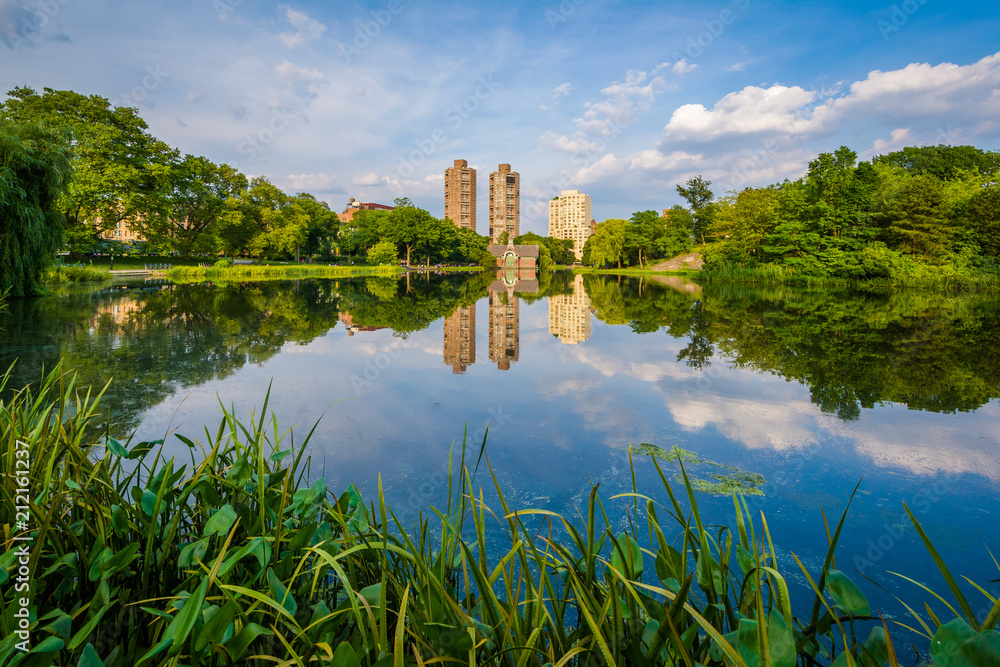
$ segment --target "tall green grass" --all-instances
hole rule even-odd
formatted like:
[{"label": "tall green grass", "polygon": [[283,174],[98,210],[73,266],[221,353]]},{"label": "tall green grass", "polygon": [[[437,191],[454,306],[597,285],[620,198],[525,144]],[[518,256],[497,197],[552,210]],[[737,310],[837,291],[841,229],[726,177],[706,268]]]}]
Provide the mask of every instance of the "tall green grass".
[{"label": "tall green grass", "polygon": [[[743,500],[734,496],[735,528],[714,526],[699,512],[696,495],[682,469],[684,488],[675,489],[655,458],[663,487],[644,495],[636,490],[614,500],[626,502],[630,530],[618,533],[596,486],[582,514],[573,518],[508,504],[484,454],[485,438],[474,458],[464,442],[450,470],[447,503],[406,527],[386,503],[381,484],[367,504],[354,486],[335,496],[322,479],[312,481],[306,451],[312,430],[300,442],[263,409],[243,422],[223,406],[220,425],[197,438],[176,436],[191,451],[187,463],[166,456],[163,442],[119,442],[109,437],[98,410],[103,390],[79,387],[57,367],[32,388],[21,389],[0,406],[3,467],[0,514],[4,545],[0,573],[4,610],[0,630],[0,665],[41,665],[367,665],[641,665],[762,667],[899,665],[886,622],[873,617],[862,590],[833,564],[849,501],[829,537],[829,551],[819,572],[778,557],[763,515],[754,518]],[[955,599],[953,620],[916,614],[937,666],[996,665],[998,601],[981,624],[934,548],[921,532]],[[20,594],[11,585],[18,574],[14,517],[18,440],[28,443],[30,467],[32,651],[18,653],[13,614]],[[809,605],[794,605],[788,584],[790,576],[805,576],[814,591]],[[478,478],[489,475],[499,497],[495,507],[487,506]],[[796,617],[796,608],[810,608],[809,616]],[[503,534],[500,548],[489,535]]]},{"label": "tall green grass", "polygon": [[84,266],[60,266],[47,269],[45,273],[43,282],[47,284],[57,284],[75,282],[91,282],[106,281],[111,279],[112,274],[107,270]]},{"label": "tall green grass", "polygon": [[316,277],[338,278],[356,276],[369,276],[373,275],[388,276],[400,273],[400,268],[391,266],[369,267],[340,267],[316,265],[297,265],[260,266],[248,265],[203,268],[195,267],[178,267],[167,272],[166,276],[173,281],[205,281],[226,282],[274,278],[293,278]]},{"label": "tall green grass", "polygon": [[765,264],[750,266],[734,264],[723,264],[704,269],[697,274],[699,281],[707,283],[737,283],[758,286],[792,285],[840,287],[863,291],[880,292],[901,288],[912,288],[943,291],[1000,291],[1000,274],[958,268],[948,265],[928,265],[909,262],[904,268],[887,277],[858,280],[825,275],[814,275],[788,266],[776,264]]}]

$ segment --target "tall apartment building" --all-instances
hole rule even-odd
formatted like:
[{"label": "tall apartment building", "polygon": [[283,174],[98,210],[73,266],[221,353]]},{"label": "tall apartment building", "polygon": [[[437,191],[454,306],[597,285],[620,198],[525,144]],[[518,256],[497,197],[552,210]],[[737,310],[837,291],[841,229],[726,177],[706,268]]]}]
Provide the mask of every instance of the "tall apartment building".
[{"label": "tall apartment building", "polygon": [[445,183],[444,188],[445,200],[444,217],[450,219],[459,227],[476,231],[476,211],[477,173],[474,168],[469,168],[467,160],[454,160],[454,166],[445,169]]},{"label": "tall apartment building", "polygon": [[459,308],[450,316],[444,320],[444,362],[452,366],[454,374],[463,374],[476,360],[476,304],[467,307]]},{"label": "tall apartment building", "polygon": [[591,335],[591,302],[584,288],[584,278],[581,274],[574,277],[573,293],[569,295],[562,294],[548,297],[549,313],[549,333],[559,338],[563,344],[576,344],[587,341]]},{"label": "tall apartment building", "polygon": [[520,234],[519,230],[520,208],[520,176],[518,172],[512,172],[510,164],[500,164],[497,171],[490,173],[490,194],[489,207],[490,237],[493,244],[499,244],[501,235],[504,231],[508,232],[510,242]]},{"label": "tall apartment building", "polygon": [[573,249],[578,262],[582,259],[585,241],[592,235],[591,200],[589,195],[581,193],[577,190],[564,190],[560,196],[551,199],[549,206],[549,224],[548,235],[555,238],[572,240],[574,244]]}]

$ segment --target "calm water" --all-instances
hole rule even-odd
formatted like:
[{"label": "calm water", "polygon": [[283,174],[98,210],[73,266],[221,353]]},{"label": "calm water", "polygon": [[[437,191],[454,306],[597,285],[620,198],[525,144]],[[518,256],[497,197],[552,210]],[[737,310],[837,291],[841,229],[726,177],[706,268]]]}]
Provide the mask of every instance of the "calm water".
[{"label": "calm water", "polygon": [[[464,434],[479,442],[489,424],[488,457],[513,504],[573,513],[589,494],[588,478],[601,483],[603,498],[630,490],[629,443],[683,448],[706,460],[764,476],[763,497],[751,497],[751,507],[765,512],[786,571],[795,572],[792,550],[815,572],[826,550],[821,508],[836,521],[854,485],[864,477],[837,553],[838,567],[851,573],[889,618],[904,618],[892,595],[921,601],[914,587],[884,572],[898,570],[943,591],[946,587],[900,513],[907,502],[954,570],[984,584],[999,577],[986,548],[1000,554],[1000,303],[994,298],[913,293],[871,297],[820,292],[700,287],[673,279],[658,282],[564,276],[543,282],[445,276],[216,286],[135,284],[16,303],[0,325],[0,363],[19,359],[13,384],[18,386],[60,360],[94,384],[114,379],[108,405],[121,433],[154,440],[173,430],[193,437],[220,422],[220,401],[245,416],[261,405],[270,384],[272,408],[283,426],[299,425],[301,436],[320,418],[312,443],[313,468],[337,490],[353,481],[370,497],[381,474],[388,500],[406,517],[444,498],[448,451]],[[728,497],[701,494],[703,513],[724,523],[733,505]],[[639,490],[664,495],[648,459],[635,459]],[[704,463],[690,467],[700,480],[735,471]],[[811,601],[799,576],[792,597],[799,607]],[[859,569],[887,589],[886,593],[861,580]],[[186,458],[186,448],[168,437],[172,449]]]}]

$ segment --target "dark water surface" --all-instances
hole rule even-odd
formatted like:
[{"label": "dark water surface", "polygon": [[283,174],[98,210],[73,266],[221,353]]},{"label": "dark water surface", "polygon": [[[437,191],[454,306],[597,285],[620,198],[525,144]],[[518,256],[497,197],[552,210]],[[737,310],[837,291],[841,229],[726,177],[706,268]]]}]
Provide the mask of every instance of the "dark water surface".
[{"label": "dark water surface", "polygon": [[[816,573],[827,549],[821,509],[836,523],[855,484],[863,477],[836,558],[888,617],[905,620],[894,594],[912,603],[929,597],[887,571],[906,573],[944,594],[946,587],[902,512],[907,502],[951,567],[998,595],[1000,575],[986,548],[1000,555],[1000,308],[996,296],[913,293],[876,296],[785,289],[763,290],[686,284],[678,279],[645,280],[557,275],[539,282],[445,276],[212,286],[132,284],[14,303],[0,323],[0,364],[19,358],[11,385],[20,386],[60,360],[90,384],[113,380],[107,403],[120,434],[156,439],[171,430],[193,437],[220,423],[220,400],[245,417],[261,406],[270,384],[270,407],[284,427],[296,426],[300,438],[322,417],[311,443],[313,471],[337,491],[353,481],[371,498],[381,474],[388,502],[408,519],[426,505],[444,502],[448,451],[465,430],[478,442],[489,424],[486,453],[512,505],[575,514],[597,481],[604,498],[631,490],[628,445],[648,443],[664,450],[679,447],[716,464],[691,464],[691,473],[705,484],[761,481],[764,495],[748,497],[752,510],[765,512],[784,572],[797,572],[791,551]],[[634,457],[639,490],[667,502],[649,458]],[[698,500],[708,520],[726,524],[732,499],[703,493]],[[791,577],[796,608],[811,602],[802,575]],[[622,501],[609,504],[621,529],[627,526]],[[985,617],[988,600],[974,590],[969,597]],[[187,447],[168,437],[169,450],[187,459]]]}]

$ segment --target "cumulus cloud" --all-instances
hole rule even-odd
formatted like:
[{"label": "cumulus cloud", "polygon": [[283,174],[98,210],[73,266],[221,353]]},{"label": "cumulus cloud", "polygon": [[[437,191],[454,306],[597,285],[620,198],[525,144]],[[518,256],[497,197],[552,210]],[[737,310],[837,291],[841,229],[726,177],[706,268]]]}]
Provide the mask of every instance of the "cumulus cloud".
[{"label": "cumulus cloud", "polygon": [[883,153],[892,151],[905,146],[910,139],[910,128],[896,128],[891,134],[891,139],[887,140],[879,139],[874,142],[873,149],[873,153]]},{"label": "cumulus cloud", "polygon": [[698,68],[697,64],[688,63],[686,59],[682,58],[672,66],[672,71],[680,76],[683,76],[693,71]]},{"label": "cumulus cloud", "polygon": [[749,86],[738,92],[731,93],[722,98],[711,110],[700,104],[685,104],[675,111],[665,129],[666,138],[690,141],[708,141],[734,134],[757,134],[769,132],[776,133],[800,134],[811,130],[814,124],[810,119],[801,117],[799,112],[816,98],[815,92],[805,90],[797,86],[789,87],[775,85],[766,89],[755,86]]},{"label": "cumulus cloud", "polygon": [[887,71],[874,70],[863,80],[852,83],[845,94],[839,88],[829,91],[810,91],[797,86],[773,85],[767,88],[751,86],[724,96],[710,109],[700,104],[683,105],[675,111],[665,128],[665,140],[708,142],[733,137],[766,134],[796,135],[813,138],[830,134],[846,123],[855,121],[869,125],[873,120],[915,120],[938,126],[959,120],[964,121],[974,134],[985,135],[996,133],[1000,125],[1000,52],[967,66],[944,63],[937,65],[913,63],[899,70]]},{"label": "cumulus cloud", "polygon": [[553,92],[553,98],[559,99],[559,97],[568,96],[573,89],[572,83],[566,82],[556,87]]},{"label": "cumulus cloud", "polygon": [[293,49],[303,46],[319,38],[327,29],[323,24],[316,20],[311,18],[303,12],[295,10],[287,6],[282,6],[286,12],[286,17],[288,21],[296,31],[279,33],[278,37],[288,48]]}]

